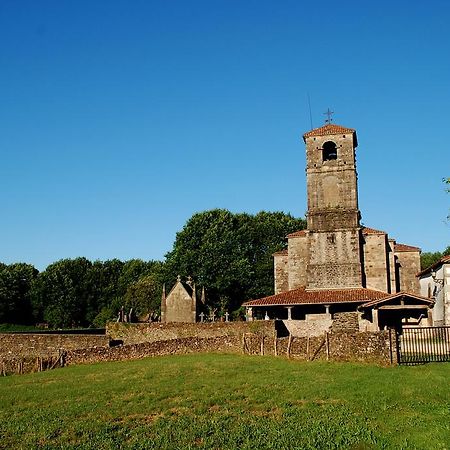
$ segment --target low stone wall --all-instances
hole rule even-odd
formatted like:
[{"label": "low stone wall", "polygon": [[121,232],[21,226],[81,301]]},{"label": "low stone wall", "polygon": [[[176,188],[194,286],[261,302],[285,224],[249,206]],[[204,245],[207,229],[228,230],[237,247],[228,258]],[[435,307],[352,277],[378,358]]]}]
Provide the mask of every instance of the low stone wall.
[{"label": "low stone wall", "polygon": [[12,358],[28,357],[32,358],[41,357],[47,357],[53,355],[57,355],[60,349],[69,350],[92,347],[109,347],[110,338],[104,335],[62,334],[43,334],[21,333],[0,333],[0,358]]},{"label": "low stone wall", "polygon": [[[386,365],[391,363],[391,346],[389,331],[379,332],[347,332],[325,333],[321,336],[303,337],[279,338],[275,340],[269,336],[259,336],[255,334],[246,334],[243,347],[246,354],[257,354],[285,356],[297,359],[310,360],[323,360],[344,361],[367,362]],[[395,351],[392,352],[393,363],[395,363]]]},{"label": "low stone wall", "polygon": [[256,321],[252,322],[225,322],[203,323],[107,323],[106,334],[114,340],[123,341],[124,345],[134,344],[146,342],[153,342],[162,341],[192,337],[201,338],[209,338],[222,336],[241,337],[243,333],[254,332],[263,333],[267,335],[274,335],[275,331],[275,325],[274,321]]},{"label": "low stone wall", "polygon": [[[142,339],[148,335],[151,340],[157,333],[159,340],[109,347],[109,337],[101,336],[80,336],[50,335],[10,335],[8,339],[4,338],[3,343],[16,344],[20,341],[24,347],[28,336],[28,350],[20,355],[0,355],[0,374],[33,372],[68,365],[109,361],[130,360],[153,356],[204,352],[239,353],[265,355],[275,355],[307,360],[362,361],[386,365],[391,363],[391,345],[389,332],[327,332],[320,336],[275,338],[274,321],[257,321],[246,323],[184,324],[123,324],[114,328],[113,335],[116,339]],[[194,333],[198,336],[193,336],[170,338],[171,334]],[[33,349],[36,353],[30,353],[31,342]]]},{"label": "low stone wall", "polygon": [[93,348],[68,351],[64,359],[67,365],[81,364],[98,362],[128,360],[140,359],[145,357],[178,354],[210,352],[231,353],[242,352],[242,344],[240,339],[236,336],[219,336],[210,338],[202,338],[192,337],[127,345],[109,348]]}]

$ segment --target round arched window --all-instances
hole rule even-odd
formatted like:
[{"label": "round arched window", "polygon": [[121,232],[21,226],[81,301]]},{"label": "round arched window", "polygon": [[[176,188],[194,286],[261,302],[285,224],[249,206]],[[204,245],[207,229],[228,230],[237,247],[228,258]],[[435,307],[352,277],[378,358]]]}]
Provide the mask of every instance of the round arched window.
[{"label": "round arched window", "polygon": [[337,158],[337,148],[335,143],[331,141],[328,141],[323,144],[323,161],[336,160]]}]

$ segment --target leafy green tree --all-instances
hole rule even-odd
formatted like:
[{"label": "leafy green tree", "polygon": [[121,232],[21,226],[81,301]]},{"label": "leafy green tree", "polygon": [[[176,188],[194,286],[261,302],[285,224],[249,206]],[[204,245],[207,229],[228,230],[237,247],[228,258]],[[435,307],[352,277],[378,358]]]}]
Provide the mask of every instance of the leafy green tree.
[{"label": "leafy green tree", "polygon": [[154,270],[161,263],[154,261],[144,261],[140,259],[133,259],[125,262],[122,268],[120,276],[118,280],[117,291],[118,296],[124,297],[129,286],[133,283],[137,282],[141,277],[152,274]]},{"label": "leafy green tree", "polygon": [[421,268],[422,270],[427,268],[431,266],[440,260],[443,256],[447,256],[450,255],[450,246],[449,246],[442,252],[425,252],[421,254]]},{"label": "leafy green tree", "polygon": [[261,212],[255,215],[240,213],[235,214],[223,209],[216,209],[194,214],[187,222],[183,229],[177,233],[172,251],[166,255],[165,280],[170,286],[174,283],[177,275],[193,276],[198,286],[206,286],[208,293],[208,303],[215,308],[232,310],[237,309],[244,300],[273,293],[273,270],[272,253],[281,249],[287,244],[285,238],[288,233],[305,228],[305,221],[280,212]]},{"label": "leafy green tree", "polygon": [[127,312],[132,308],[135,315],[140,319],[160,313],[160,304],[161,300],[162,286],[155,275],[146,275],[130,285],[127,290],[125,297],[125,305]]},{"label": "leafy green tree", "polygon": [[31,303],[31,289],[34,281],[38,274],[38,270],[31,265],[23,263],[17,263],[8,265],[0,264],[0,323],[29,324],[33,322]]},{"label": "leafy green tree", "polygon": [[48,266],[44,272],[40,273],[34,285],[33,294],[33,304],[36,317],[42,319],[47,322],[53,327],[62,327],[85,326],[89,324],[86,318],[86,312],[89,298],[91,294],[91,283],[88,276],[93,263],[83,257],[73,259],[63,259]]},{"label": "leafy green tree", "polygon": [[[117,311],[120,307],[121,300],[117,301],[117,297],[119,297],[119,281],[124,265],[123,261],[116,259],[105,261],[95,261],[89,271],[88,276],[89,294],[87,299],[86,312],[86,322],[94,324],[94,320],[97,327],[105,325],[104,318],[108,317],[107,321],[117,315]],[[102,310],[102,314],[99,319],[97,317]]]}]

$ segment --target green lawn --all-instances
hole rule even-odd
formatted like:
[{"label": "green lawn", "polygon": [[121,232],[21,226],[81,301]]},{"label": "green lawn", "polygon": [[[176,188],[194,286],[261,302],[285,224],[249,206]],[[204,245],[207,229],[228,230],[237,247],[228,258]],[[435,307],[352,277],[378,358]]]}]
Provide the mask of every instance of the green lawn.
[{"label": "green lawn", "polygon": [[450,448],[450,364],[433,364],[422,366],[385,368],[361,364],[289,361],[283,358],[204,354],[150,358],[144,360],[71,367],[35,374],[0,378],[0,448],[11,449],[21,448],[142,449],[162,448],[261,449],[396,448],[441,449]]}]

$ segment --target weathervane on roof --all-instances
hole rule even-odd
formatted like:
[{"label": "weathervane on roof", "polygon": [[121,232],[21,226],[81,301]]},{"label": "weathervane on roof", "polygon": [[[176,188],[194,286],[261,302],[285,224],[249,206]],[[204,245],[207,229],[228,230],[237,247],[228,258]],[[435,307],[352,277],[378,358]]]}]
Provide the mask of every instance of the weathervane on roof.
[{"label": "weathervane on roof", "polygon": [[329,109],[331,108],[327,108],[327,111],[324,113],[323,114],[327,116],[327,119],[325,119],[325,123],[330,124],[333,120],[331,115],[335,113]]}]

